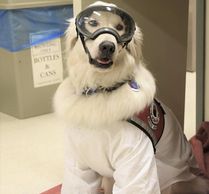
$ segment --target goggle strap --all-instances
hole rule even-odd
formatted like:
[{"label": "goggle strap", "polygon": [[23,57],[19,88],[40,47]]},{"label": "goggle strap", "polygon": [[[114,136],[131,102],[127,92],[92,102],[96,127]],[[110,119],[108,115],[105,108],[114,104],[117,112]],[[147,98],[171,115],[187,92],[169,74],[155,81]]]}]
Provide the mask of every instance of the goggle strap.
[{"label": "goggle strap", "polygon": [[77,36],[79,36],[81,40],[83,47],[89,58],[89,63],[92,64],[93,64],[93,60],[87,47],[86,46],[83,34],[79,33],[77,29]]},{"label": "goggle strap", "polygon": [[122,47],[122,48],[126,48],[124,49],[129,50],[128,48],[128,44],[129,44],[131,40],[130,40],[126,42],[125,42]]},{"label": "goggle strap", "polygon": [[77,32],[77,33],[80,38],[84,49],[87,54],[88,52],[88,50],[85,43],[84,37],[81,33]]}]

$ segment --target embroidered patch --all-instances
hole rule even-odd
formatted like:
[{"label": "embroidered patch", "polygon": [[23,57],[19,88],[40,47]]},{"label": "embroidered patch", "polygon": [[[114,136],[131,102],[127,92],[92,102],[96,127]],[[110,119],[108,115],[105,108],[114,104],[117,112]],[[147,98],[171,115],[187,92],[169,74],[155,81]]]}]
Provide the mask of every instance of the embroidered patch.
[{"label": "embroidered patch", "polygon": [[134,80],[130,80],[132,81],[128,81],[130,82],[128,83],[132,90],[136,92],[139,92],[140,87],[136,81]]},{"label": "embroidered patch", "polygon": [[158,129],[157,128],[157,126],[160,121],[160,117],[157,105],[155,102],[153,102],[150,107],[150,115],[148,117],[148,122],[150,127],[154,130]]}]

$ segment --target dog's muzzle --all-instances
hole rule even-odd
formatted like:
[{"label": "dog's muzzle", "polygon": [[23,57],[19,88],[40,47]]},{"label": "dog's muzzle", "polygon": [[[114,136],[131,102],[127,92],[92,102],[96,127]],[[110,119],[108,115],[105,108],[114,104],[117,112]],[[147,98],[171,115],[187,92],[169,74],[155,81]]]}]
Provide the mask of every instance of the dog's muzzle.
[{"label": "dog's muzzle", "polygon": [[[89,61],[91,64],[95,64],[95,60],[93,59],[92,58],[90,53],[85,43],[85,41],[89,39],[94,40],[100,35],[103,34],[109,34],[113,35],[116,39],[118,44],[120,44],[124,47],[130,42],[134,34],[136,28],[135,23],[131,16],[123,10],[113,6],[91,6],[81,12],[76,18],[75,22],[77,33],[81,40],[86,53],[89,55]],[[102,49],[105,56],[109,55],[115,51],[115,47],[109,43],[105,46],[100,44],[100,52]]]}]

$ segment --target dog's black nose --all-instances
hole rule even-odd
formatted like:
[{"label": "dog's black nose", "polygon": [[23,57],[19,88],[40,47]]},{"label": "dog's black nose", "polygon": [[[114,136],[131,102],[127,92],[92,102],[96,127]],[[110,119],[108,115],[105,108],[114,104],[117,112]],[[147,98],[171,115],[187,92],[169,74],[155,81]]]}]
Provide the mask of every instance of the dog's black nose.
[{"label": "dog's black nose", "polygon": [[113,43],[109,41],[103,41],[101,44],[100,42],[99,49],[103,57],[111,57],[115,50],[115,46],[114,43]]}]

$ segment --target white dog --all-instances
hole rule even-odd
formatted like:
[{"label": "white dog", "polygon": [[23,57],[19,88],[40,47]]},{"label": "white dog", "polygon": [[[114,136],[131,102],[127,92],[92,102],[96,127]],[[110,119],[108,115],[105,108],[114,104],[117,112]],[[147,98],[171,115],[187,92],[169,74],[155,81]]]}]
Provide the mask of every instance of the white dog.
[{"label": "white dog", "polygon": [[66,132],[67,146],[65,175],[61,194],[98,194],[101,187],[102,180],[105,176],[104,193],[109,194],[172,194],[206,194],[208,189],[205,180],[194,175],[190,170],[196,166],[190,146],[184,136],[180,126],[173,114],[166,106],[154,99],[156,90],[154,78],[143,63],[141,54],[142,36],[141,32],[131,17],[124,11],[111,4],[96,2],[78,15],[75,19],[71,20],[66,39],[67,51],[68,76],[58,89],[54,99],[54,104],[56,112],[67,124]]}]

